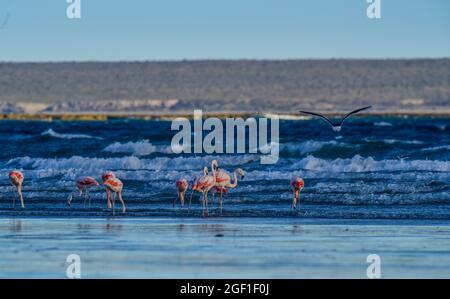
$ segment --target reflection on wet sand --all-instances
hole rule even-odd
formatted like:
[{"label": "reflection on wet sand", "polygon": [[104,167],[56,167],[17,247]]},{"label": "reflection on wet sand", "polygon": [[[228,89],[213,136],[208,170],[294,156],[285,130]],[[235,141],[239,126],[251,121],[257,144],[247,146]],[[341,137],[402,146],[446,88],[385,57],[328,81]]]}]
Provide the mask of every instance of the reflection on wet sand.
[{"label": "reflection on wet sand", "polygon": [[124,225],[118,224],[107,223],[104,227],[104,230],[107,232],[118,232],[122,230],[123,226]]},{"label": "reflection on wet sand", "polygon": [[11,225],[9,227],[11,232],[21,232],[23,228],[22,223],[22,221],[20,220],[14,220],[16,219],[12,220]]}]

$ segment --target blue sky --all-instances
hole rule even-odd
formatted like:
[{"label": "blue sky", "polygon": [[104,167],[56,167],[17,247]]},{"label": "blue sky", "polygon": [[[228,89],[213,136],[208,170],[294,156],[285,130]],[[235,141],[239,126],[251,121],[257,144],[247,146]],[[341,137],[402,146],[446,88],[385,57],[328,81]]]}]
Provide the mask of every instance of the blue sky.
[{"label": "blue sky", "polygon": [[0,0],[0,26],[9,14],[7,25],[0,31],[0,61],[135,60],[228,59],[345,58],[383,58],[450,57],[450,0],[382,0],[382,20],[368,19],[366,15],[367,0],[125,0],[81,0],[81,20],[71,20],[66,17],[67,0]]}]

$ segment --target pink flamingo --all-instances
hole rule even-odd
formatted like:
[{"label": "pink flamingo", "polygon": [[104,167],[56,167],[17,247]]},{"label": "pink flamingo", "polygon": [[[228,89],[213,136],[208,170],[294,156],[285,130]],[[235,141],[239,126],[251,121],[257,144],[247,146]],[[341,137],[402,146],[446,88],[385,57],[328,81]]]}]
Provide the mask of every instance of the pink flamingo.
[{"label": "pink flamingo", "polygon": [[293,192],[293,196],[294,196],[292,205],[293,209],[296,209],[297,203],[299,204],[300,200],[300,192],[304,187],[304,182],[302,178],[298,177],[295,177],[291,180],[290,185],[291,187]]},{"label": "pink flamingo", "polygon": [[[181,207],[185,206],[184,205],[185,197],[185,193],[188,188],[189,185],[186,179],[183,178],[176,181],[176,186],[178,195],[178,199],[180,200]],[[173,207],[175,207],[176,198],[173,202]]]},{"label": "pink flamingo", "polygon": [[245,175],[244,171],[240,168],[235,169],[233,173],[233,183],[231,183],[231,179],[230,175],[223,169],[219,168],[218,169],[216,173],[216,183],[215,185],[216,189],[220,195],[219,198],[219,203],[221,210],[222,208],[222,203],[223,193],[227,193],[227,189],[225,188],[236,188],[238,183],[238,179],[237,175],[239,174],[240,178],[244,179]]},{"label": "pink flamingo", "polygon": [[[89,209],[91,205],[91,199],[89,193],[89,188],[96,186],[99,186],[99,184],[94,178],[87,176],[83,177],[76,180],[76,186],[79,192],[79,197],[83,196],[84,198],[84,206],[83,204],[84,208],[86,204],[86,200],[88,200]],[[72,200],[72,195],[69,195],[67,204],[70,208]]]},{"label": "pink flamingo", "polygon": [[[18,196],[21,202],[21,207],[24,208],[25,208],[24,202],[22,194],[22,186],[24,178],[24,176],[21,171],[16,170],[14,170],[9,173],[9,177],[12,184],[13,185],[16,187],[18,194]],[[15,197],[14,195],[13,202],[13,207],[15,207]]]},{"label": "pink flamingo", "polygon": [[[115,174],[111,171],[106,171],[102,176],[102,181],[103,183],[109,179],[112,178],[116,178]],[[110,194],[110,190],[107,188],[105,188],[107,196],[107,208],[110,209],[111,207],[111,202],[110,198],[111,198]]]},{"label": "pink flamingo", "polygon": [[204,166],[204,175],[196,180],[193,185],[193,190],[190,197],[190,205],[193,193],[195,191],[202,193],[202,205],[203,209],[202,212],[202,216],[207,216],[208,214],[208,192],[215,186],[216,180],[215,181],[216,174],[217,164],[218,166],[216,159],[211,162],[212,175],[208,173],[208,168]]},{"label": "pink flamingo", "polygon": [[103,185],[111,192],[113,192],[112,201],[113,217],[115,214],[115,203],[116,195],[118,195],[118,197],[122,205],[122,212],[125,213],[126,211],[125,203],[124,202],[122,196],[123,184],[119,179],[114,177],[115,178],[110,178],[103,182]]}]

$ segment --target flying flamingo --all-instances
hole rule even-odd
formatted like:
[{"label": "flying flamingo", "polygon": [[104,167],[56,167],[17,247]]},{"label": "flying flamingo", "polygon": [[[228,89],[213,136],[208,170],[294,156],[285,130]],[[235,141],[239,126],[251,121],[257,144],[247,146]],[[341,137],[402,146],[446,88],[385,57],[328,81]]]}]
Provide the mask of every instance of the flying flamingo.
[{"label": "flying flamingo", "polygon": [[299,205],[300,197],[300,192],[304,187],[304,182],[302,178],[298,177],[295,177],[291,180],[290,185],[292,189],[294,198],[293,199],[292,208],[295,209],[296,209],[297,202]]},{"label": "flying flamingo", "polygon": [[[21,207],[24,208],[25,208],[22,194],[22,186],[24,178],[24,176],[21,171],[16,170],[14,170],[9,173],[9,177],[12,184],[13,185],[16,187],[20,201],[21,201]],[[13,207],[15,207],[15,197],[14,195],[13,202]]]},{"label": "flying flamingo", "polygon": [[[80,197],[84,195],[84,207],[86,204],[86,200],[88,200],[89,209],[91,205],[91,199],[89,193],[89,188],[96,186],[99,186],[99,184],[94,178],[87,176],[83,177],[76,180],[76,186],[79,192]],[[72,195],[69,195],[67,204],[70,208],[72,200]]]},{"label": "flying flamingo", "polygon": [[[103,183],[109,179],[112,178],[116,178],[115,174],[111,171],[106,171],[102,176],[102,181]],[[107,206],[109,210],[111,207],[111,202],[110,197],[111,199],[110,190],[107,188],[105,188],[107,196]]]},{"label": "flying flamingo", "polygon": [[[178,199],[180,200],[181,207],[185,206],[184,205],[185,197],[185,193],[188,188],[189,185],[186,179],[183,178],[176,181],[176,186],[178,195]],[[176,198],[173,202],[173,207],[175,207]]]},{"label": "flying flamingo", "polygon": [[104,181],[103,184],[110,192],[113,192],[112,201],[113,217],[115,214],[115,202],[116,196],[117,194],[120,201],[121,201],[122,207],[122,212],[125,213],[126,209],[125,204],[122,198],[122,194],[123,184],[119,179],[114,177],[115,178],[110,178]]},{"label": "flying flamingo", "polygon": [[218,169],[216,173],[216,186],[215,184],[216,189],[220,195],[219,198],[219,203],[221,210],[222,208],[222,201],[223,193],[227,193],[227,189],[225,188],[235,188],[237,187],[238,181],[237,175],[239,174],[240,178],[244,179],[245,174],[243,170],[240,168],[235,169],[233,173],[234,177],[233,178],[233,183],[231,183],[231,179],[230,175],[223,169],[219,168]]},{"label": "flying flamingo", "polygon": [[215,186],[216,180],[215,181],[217,166],[218,165],[216,159],[211,162],[212,175],[208,173],[208,168],[204,166],[204,175],[196,180],[193,185],[193,190],[190,197],[190,204],[191,202],[192,196],[194,191],[198,191],[198,192],[202,193],[202,205],[203,209],[202,212],[202,216],[208,215],[208,192]]}]

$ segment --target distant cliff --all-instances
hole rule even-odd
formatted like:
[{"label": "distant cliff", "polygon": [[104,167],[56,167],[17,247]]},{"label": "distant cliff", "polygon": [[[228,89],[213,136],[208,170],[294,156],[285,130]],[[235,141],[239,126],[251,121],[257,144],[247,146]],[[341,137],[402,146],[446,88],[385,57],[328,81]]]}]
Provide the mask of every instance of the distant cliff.
[{"label": "distant cliff", "polygon": [[[31,108],[34,112],[133,111],[171,112],[186,111],[196,108],[213,111],[270,111],[293,112],[297,109],[318,109],[324,111],[343,110],[372,103],[379,111],[392,110],[438,110],[450,107],[450,59],[384,60],[305,60],[259,61],[247,60],[225,61],[132,62],[40,63],[0,63],[0,113],[28,112]],[[33,105],[29,103],[45,103],[45,105]]]}]

